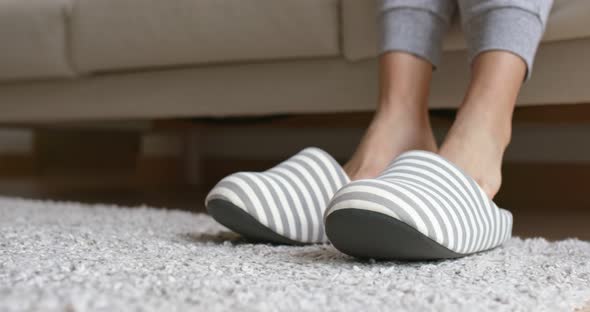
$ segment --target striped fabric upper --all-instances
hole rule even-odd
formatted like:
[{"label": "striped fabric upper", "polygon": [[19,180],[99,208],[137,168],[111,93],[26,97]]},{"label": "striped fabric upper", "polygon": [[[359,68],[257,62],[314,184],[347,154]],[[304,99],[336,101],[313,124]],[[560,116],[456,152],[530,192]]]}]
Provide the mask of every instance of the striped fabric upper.
[{"label": "striped fabric upper", "polygon": [[358,180],[350,183],[338,191],[330,203],[325,217],[336,210],[345,209],[363,209],[381,213],[404,222],[441,245],[456,253],[468,254],[485,250],[498,246],[510,238],[512,229],[512,215],[508,211],[499,208],[487,196],[475,181],[454,164],[434,153],[423,151],[410,151],[400,155],[377,179]]},{"label": "striped fabric upper", "polygon": [[227,200],[245,211],[262,224],[281,236],[303,243],[317,243],[328,242],[324,229],[322,218],[328,203],[336,191],[350,181],[340,165],[326,152],[318,148],[312,147],[303,150],[287,160],[264,172],[239,172],[225,177],[211,190],[206,199],[206,207],[211,199],[220,199]]}]

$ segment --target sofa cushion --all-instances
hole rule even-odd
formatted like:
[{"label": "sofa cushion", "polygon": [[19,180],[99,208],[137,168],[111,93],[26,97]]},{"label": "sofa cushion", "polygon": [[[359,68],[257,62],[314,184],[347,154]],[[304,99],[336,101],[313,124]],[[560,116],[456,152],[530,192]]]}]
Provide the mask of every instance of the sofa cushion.
[{"label": "sofa cushion", "polygon": [[339,0],[128,0],[76,0],[71,23],[72,30],[71,34],[74,60],[77,69],[82,72],[103,71],[163,66],[231,62],[253,60],[330,56],[339,54]]},{"label": "sofa cushion", "polygon": [[69,7],[69,0],[54,0],[50,1],[44,0],[2,0],[0,6],[0,80],[12,80],[38,78],[61,77],[70,75],[71,71],[67,57],[65,40],[66,36],[66,14]]},{"label": "sofa cushion", "polygon": [[[343,34],[343,53],[348,60],[357,60],[374,57],[378,54],[378,39],[377,14],[378,0],[342,0]],[[543,42],[565,40],[590,37],[590,0],[555,0],[549,20]],[[466,47],[459,21],[456,20],[446,37],[442,47],[446,50],[460,50]]]}]

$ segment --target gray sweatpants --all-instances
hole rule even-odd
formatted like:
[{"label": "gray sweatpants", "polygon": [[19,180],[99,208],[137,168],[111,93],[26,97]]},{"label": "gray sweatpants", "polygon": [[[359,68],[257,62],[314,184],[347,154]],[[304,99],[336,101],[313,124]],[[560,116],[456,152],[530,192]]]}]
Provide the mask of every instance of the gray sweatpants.
[{"label": "gray sweatpants", "polygon": [[448,29],[457,7],[461,17],[461,21],[467,44],[470,63],[480,52],[492,50],[502,50],[511,52],[521,57],[526,63],[530,75],[536,51],[543,34],[553,0],[381,0],[380,15],[380,20],[383,36],[381,46],[381,52],[394,51],[402,51],[424,58],[436,67],[439,63],[443,36]]}]

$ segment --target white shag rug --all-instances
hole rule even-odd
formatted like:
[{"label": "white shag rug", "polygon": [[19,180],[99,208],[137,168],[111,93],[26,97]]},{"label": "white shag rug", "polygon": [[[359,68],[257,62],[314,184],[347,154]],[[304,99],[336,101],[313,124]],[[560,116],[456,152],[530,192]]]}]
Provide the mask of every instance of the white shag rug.
[{"label": "white shag rug", "polygon": [[590,243],[577,240],[550,242],[540,239],[513,239],[504,246],[493,251],[453,261],[412,263],[359,261],[339,253],[329,245],[297,247],[250,244],[218,225],[206,215],[149,208],[123,208],[107,206],[21,200],[0,197],[0,311],[130,311],[134,310],[151,311],[418,311],[571,311],[584,305],[590,298]]}]

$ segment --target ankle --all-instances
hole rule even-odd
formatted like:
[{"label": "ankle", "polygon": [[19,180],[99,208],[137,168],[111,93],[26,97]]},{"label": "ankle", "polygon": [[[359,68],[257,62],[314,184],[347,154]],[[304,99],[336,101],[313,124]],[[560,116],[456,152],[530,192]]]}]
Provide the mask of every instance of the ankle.
[{"label": "ankle", "polygon": [[402,97],[394,99],[390,98],[385,99],[381,99],[377,108],[376,114],[391,116],[397,116],[417,118],[423,119],[427,119],[428,115],[428,108],[426,100],[411,98],[405,98]]},{"label": "ankle", "polygon": [[379,106],[370,125],[389,129],[398,133],[405,133],[401,136],[413,139],[421,139],[424,137],[432,136],[432,128],[431,128],[429,115],[427,109],[422,109],[418,107],[409,105],[393,105],[389,106]]},{"label": "ankle", "polygon": [[404,149],[426,149],[436,151],[436,142],[434,138],[429,116],[427,110],[420,112],[415,109],[411,110],[402,110],[398,107],[394,111],[387,109],[377,111],[372,122],[371,127],[380,128],[388,132],[388,137],[398,142],[392,142],[399,146],[404,146]]},{"label": "ankle", "polygon": [[450,134],[457,135],[462,137],[469,136],[476,136],[486,140],[503,150],[507,147],[511,140],[512,132],[512,126],[511,115],[506,114],[504,115],[488,110],[471,111],[461,110],[457,116],[456,120],[451,129]]},{"label": "ankle", "polygon": [[379,110],[375,115],[360,144],[351,158],[344,167],[346,172],[352,180],[375,177],[379,174],[389,165],[391,161],[401,153],[413,149],[428,150],[433,152],[437,152],[437,147],[428,118],[427,112],[420,114],[401,110],[398,105],[394,111],[384,108]]}]

